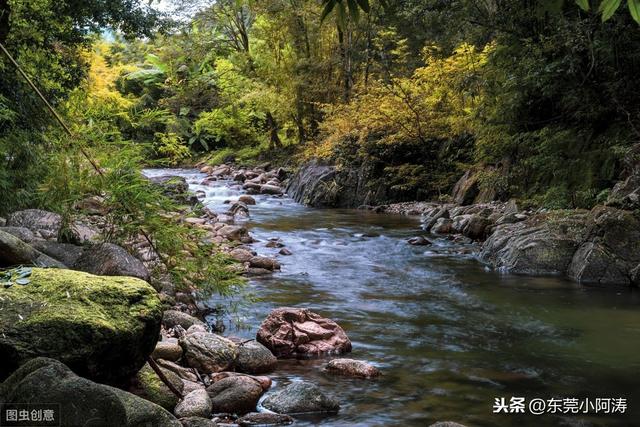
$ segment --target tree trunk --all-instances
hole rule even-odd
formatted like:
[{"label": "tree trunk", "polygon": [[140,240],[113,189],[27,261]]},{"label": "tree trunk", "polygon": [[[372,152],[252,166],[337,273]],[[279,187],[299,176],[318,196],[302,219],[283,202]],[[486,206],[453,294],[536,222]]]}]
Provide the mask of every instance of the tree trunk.
[{"label": "tree trunk", "polygon": [[351,54],[351,45],[352,33],[350,29],[347,29],[346,36],[342,29],[338,27],[338,36],[342,60],[343,74],[343,101],[347,104],[350,100],[352,85],[352,77]]},{"label": "tree trunk", "polygon": [[269,110],[266,114],[266,125],[269,130],[270,134],[270,149],[274,149],[282,147],[282,144],[278,134],[278,126],[277,122]]}]

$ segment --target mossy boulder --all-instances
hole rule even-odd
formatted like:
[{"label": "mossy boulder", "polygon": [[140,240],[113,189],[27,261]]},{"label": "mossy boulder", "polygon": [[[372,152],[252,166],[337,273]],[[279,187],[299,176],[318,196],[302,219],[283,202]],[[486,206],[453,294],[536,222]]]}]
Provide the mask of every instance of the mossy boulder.
[{"label": "mossy boulder", "polygon": [[[134,381],[134,386],[128,391],[158,405],[172,412],[179,401],[178,398],[159,377],[149,364],[145,364],[141,370],[137,374]],[[183,393],[184,385],[181,378],[171,371],[166,369],[160,368],[164,375],[179,392]]]},{"label": "mossy boulder", "polygon": [[79,375],[104,383],[118,384],[137,373],[153,350],[158,338],[162,316],[161,303],[154,289],[143,280],[127,277],[101,277],[82,272],[67,270],[34,268],[28,285],[15,285],[9,288],[0,288],[0,361],[0,380],[4,379],[27,360],[40,356],[55,358],[66,364]]},{"label": "mossy boulder", "polygon": [[13,404],[45,403],[57,406],[59,410],[57,420],[61,426],[109,426],[132,427],[148,426],[161,427],[181,427],[181,423],[172,415],[161,407],[120,389],[96,383],[76,375],[68,367],[56,360],[48,358],[36,358],[27,362],[11,375],[4,383],[0,384],[0,403]]}]

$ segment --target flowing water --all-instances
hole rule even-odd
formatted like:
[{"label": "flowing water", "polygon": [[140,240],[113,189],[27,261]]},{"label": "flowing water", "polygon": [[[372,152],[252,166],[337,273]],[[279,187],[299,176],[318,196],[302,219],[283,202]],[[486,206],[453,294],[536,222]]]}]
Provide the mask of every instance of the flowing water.
[{"label": "flowing water", "polygon": [[[282,360],[273,376],[275,390],[292,381],[305,379],[316,383],[343,404],[339,415],[298,421],[295,425],[350,426],[427,426],[435,421],[452,420],[471,426],[640,426],[640,293],[636,290],[586,287],[556,278],[535,278],[501,274],[488,270],[474,258],[472,245],[466,247],[432,236],[433,246],[417,247],[407,244],[406,239],[421,234],[420,219],[350,210],[322,210],[304,207],[287,198],[254,195],[258,203],[251,207],[250,232],[260,242],[253,245],[258,254],[276,256],[278,250],[264,247],[268,238],[280,237],[294,255],[278,256],[283,270],[270,277],[252,280],[249,287],[261,300],[241,311],[249,328],[231,332],[251,339],[271,309],[282,306],[306,307],[338,322],[346,331],[353,343],[353,351],[348,357],[370,361],[385,373],[379,379],[365,380],[331,376],[321,371],[326,360]],[[494,400],[503,397],[543,398],[590,398],[625,398],[628,405],[624,414],[605,415],[583,414],[494,414]],[[149,174],[178,174],[187,178],[192,190],[206,191],[205,204],[218,213],[226,210],[225,200],[236,199],[243,190],[230,181],[219,181],[212,187],[198,185],[205,175],[187,170],[161,170]]]}]

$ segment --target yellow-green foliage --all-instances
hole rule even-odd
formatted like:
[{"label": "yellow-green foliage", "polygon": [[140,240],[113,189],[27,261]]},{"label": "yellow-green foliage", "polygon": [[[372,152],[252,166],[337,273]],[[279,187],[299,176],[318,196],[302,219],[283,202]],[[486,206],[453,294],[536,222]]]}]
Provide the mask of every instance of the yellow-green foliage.
[{"label": "yellow-green foliage", "polygon": [[323,139],[321,143],[308,149],[305,156],[333,157],[338,146],[346,141],[354,141],[363,146],[371,137],[379,144],[391,144],[409,141],[419,141],[424,144],[432,144],[434,140],[450,139],[471,131],[474,110],[482,95],[480,84],[484,67],[493,48],[492,43],[481,50],[463,43],[451,56],[441,58],[437,47],[424,48],[424,60],[427,65],[416,70],[411,77],[376,81],[351,103],[326,107],[327,117],[321,127]]}]

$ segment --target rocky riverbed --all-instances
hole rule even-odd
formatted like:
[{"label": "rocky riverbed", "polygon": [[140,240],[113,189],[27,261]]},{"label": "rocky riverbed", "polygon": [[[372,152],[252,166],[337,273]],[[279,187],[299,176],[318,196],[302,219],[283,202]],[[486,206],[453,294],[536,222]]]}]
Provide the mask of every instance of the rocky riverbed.
[{"label": "rocky riverbed", "polygon": [[[241,272],[251,279],[251,288],[264,299],[241,313],[250,329],[233,329],[202,318],[204,305],[192,292],[177,292],[170,282],[150,278],[149,272],[160,265],[159,257],[144,240],[130,242],[129,250],[110,244],[97,244],[102,225],[100,199],[84,200],[74,226],[74,244],[55,243],[60,220],[54,213],[33,210],[17,212],[0,222],[0,260],[4,265],[29,264],[78,270],[33,270],[33,287],[7,289],[0,296],[16,309],[0,311],[3,341],[4,378],[23,364],[0,388],[0,402],[13,403],[33,394],[62,404],[71,424],[84,420],[63,398],[89,392],[104,397],[104,405],[92,401],[101,417],[125,425],[259,425],[267,424],[388,425],[402,419],[404,425],[428,425],[439,419],[454,419],[473,425],[486,423],[492,396],[503,387],[516,392],[576,393],[584,383],[599,383],[591,374],[619,375],[603,368],[613,361],[624,370],[635,366],[627,346],[636,337],[627,327],[605,337],[615,354],[600,354],[581,339],[598,333],[590,319],[578,319],[556,304],[557,293],[576,289],[561,281],[528,279],[523,288],[511,273],[534,276],[564,277],[588,284],[637,286],[637,221],[633,213],[610,206],[587,211],[536,211],[520,209],[515,201],[466,205],[417,202],[377,206],[348,211],[316,211],[303,208],[284,195],[289,176],[284,169],[264,167],[244,169],[226,164],[218,167],[203,166],[199,171],[148,171],[148,177],[183,205],[203,203],[205,207],[172,213],[175,219],[203,231],[202,239],[214,243],[236,261]],[[621,304],[635,314],[638,308],[628,294],[587,295],[580,309],[607,310],[607,320],[629,326],[635,319],[608,309]],[[44,308],[24,310],[21,301],[37,298],[14,291],[47,292],[51,313],[90,312],[98,316],[49,316]],[[38,330],[76,330],[80,333],[62,337],[47,347],[37,335],[25,342],[18,340],[38,322]],[[558,320],[546,319],[527,306],[512,308],[522,290],[535,290],[533,301],[558,315]],[[124,304],[128,318],[111,309],[114,298]],[[452,392],[474,397],[452,405]],[[106,354],[109,343],[121,349],[117,359]],[[59,387],[44,390],[40,385],[59,377]],[[580,350],[592,354],[590,369],[579,356]],[[538,355],[527,354],[524,345],[537,345]],[[474,288],[492,282],[489,294]],[[71,351],[85,348],[93,358]],[[634,389],[634,384],[622,385],[622,391]],[[104,344],[90,337],[104,336]],[[575,381],[563,383],[566,374]],[[418,409],[408,401],[421,402]],[[151,280],[156,291],[143,281]]]}]

